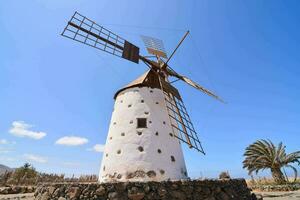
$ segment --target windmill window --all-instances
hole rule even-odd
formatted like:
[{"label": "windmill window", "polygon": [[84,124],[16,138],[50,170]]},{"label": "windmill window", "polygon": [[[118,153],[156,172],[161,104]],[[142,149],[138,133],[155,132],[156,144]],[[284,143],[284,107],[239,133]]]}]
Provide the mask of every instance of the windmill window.
[{"label": "windmill window", "polygon": [[147,115],[150,113],[146,111],[146,112],[143,113]]},{"label": "windmill window", "polygon": [[112,137],[108,138],[111,140],[112,140]]},{"label": "windmill window", "polygon": [[128,107],[129,108],[133,105],[129,104]]},{"label": "windmill window", "polygon": [[151,122],[153,121],[149,121],[149,124],[153,123]]},{"label": "windmill window", "polygon": [[164,170],[160,170],[161,175],[165,174],[165,171]]},{"label": "windmill window", "polygon": [[137,135],[142,135],[142,132],[141,131],[137,131]]},{"label": "windmill window", "polygon": [[121,154],[121,150],[119,150],[118,149],[117,154]]},{"label": "windmill window", "polygon": [[130,123],[131,125],[133,122],[133,120],[131,120]]},{"label": "windmill window", "polygon": [[113,122],[113,125],[116,125],[116,122]]},{"label": "windmill window", "polygon": [[156,102],[156,104],[159,104],[159,102]]},{"label": "windmill window", "polygon": [[164,122],[163,120],[163,124],[166,124],[165,120]]},{"label": "windmill window", "polygon": [[123,103],[123,100],[121,100],[120,103]]},{"label": "windmill window", "polygon": [[144,103],[144,100],[141,100],[141,103]]},{"label": "windmill window", "polygon": [[145,118],[137,118],[137,128],[147,128],[147,119]]},{"label": "windmill window", "polygon": [[103,166],[103,171],[105,171],[105,166]]},{"label": "windmill window", "polygon": [[153,90],[150,90],[150,93],[153,93]]},{"label": "windmill window", "polygon": [[175,162],[175,160],[174,156],[171,156],[171,161],[174,162]]},{"label": "windmill window", "polygon": [[142,146],[139,146],[138,149],[140,152],[143,152],[144,150]]},{"label": "windmill window", "polygon": [[108,157],[108,154],[106,154],[106,157]]},{"label": "windmill window", "polygon": [[121,136],[125,136],[125,133],[123,132],[122,131]]},{"label": "windmill window", "polygon": [[159,149],[156,151],[160,154],[162,152],[161,149]]},{"label": "windmill window", "polygon": [[173,134],[171,133],[168,134],[172,137],[173,137]]},{"label": "windmill window", "polygon": [[157,132],[154,134],[157,136],[160,134]]},{"label": "windmill window", "polygon": [[138,92],[140,91],[136,89],[135,91],[134,89],[134,92]]}]

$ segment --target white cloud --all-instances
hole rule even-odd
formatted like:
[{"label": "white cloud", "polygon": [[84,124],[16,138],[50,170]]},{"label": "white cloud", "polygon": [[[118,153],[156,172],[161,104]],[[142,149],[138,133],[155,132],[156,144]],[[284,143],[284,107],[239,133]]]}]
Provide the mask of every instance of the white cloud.
[{"label": "white cloud", "polygon": [[74,136],[66,136],[64,137],[63,137],[59,139],[55,142],[55,144],[69,146],[76,146],[83,145],[87,143],[88,143],[88,139],[86,138]]},{"label": "white cloud", "polygon": [[8,141],[5,139],[0,139],[0,144],[8,144]]},{"label": "white cloud", "polygon": [[88,151],[103,152],[104,152],[105,147],[106,146],[101,144],[97,144],[92,147],[94,148],[89,148]]},{"label": "white cloud", "polygon": [[28,137],[37,140],[41,139],[47,135],[45,132],[34,131],[30,130],[28,130],[34,126],[27,124],[23,121],[14,121],[12,124],[12,128],[8,131],[12,134],[19,137]]},{"label": "white cloud", "polygon": [[48,159],[47,158],[36,155],[30,154],[24,154],[24,155],[23,157],[28,161],[40,163],[47,163],[48,161]]}]

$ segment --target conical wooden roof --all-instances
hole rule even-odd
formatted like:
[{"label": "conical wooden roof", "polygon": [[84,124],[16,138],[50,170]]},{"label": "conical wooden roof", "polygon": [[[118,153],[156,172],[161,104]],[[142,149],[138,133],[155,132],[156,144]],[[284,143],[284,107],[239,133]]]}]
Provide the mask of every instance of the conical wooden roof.
[{"label": "conical wooden roof", "polygon": [[134,87],[141,87],[145,86],[153,88],[157,88],[161,89],[158,75],[154,72],[151,70],[149,70],[147,71],[136,79],[127,85],[116,92],[114,98],[116,98],[118,94],[126,89]]}]

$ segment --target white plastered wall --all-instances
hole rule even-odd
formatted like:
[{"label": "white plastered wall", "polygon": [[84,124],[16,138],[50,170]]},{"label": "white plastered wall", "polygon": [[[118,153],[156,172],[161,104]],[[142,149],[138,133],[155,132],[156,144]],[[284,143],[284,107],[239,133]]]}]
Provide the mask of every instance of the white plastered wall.
[{"label": "white plastered wall", "polygon": [[[135,87],[124,90],[117,96],[112,116],[100,170],[99,178],[99,182],[127,181],[152,181],[175,180],[187,178],[187,173],[181,146],[179,140],[172,135],[172,130],[167,110],[165,106],[164,95],[160,89],[145,87]],[[137,128],[137,118],[147,118],[147,128]],[[141,132],[140,136],[137,132]]]}]

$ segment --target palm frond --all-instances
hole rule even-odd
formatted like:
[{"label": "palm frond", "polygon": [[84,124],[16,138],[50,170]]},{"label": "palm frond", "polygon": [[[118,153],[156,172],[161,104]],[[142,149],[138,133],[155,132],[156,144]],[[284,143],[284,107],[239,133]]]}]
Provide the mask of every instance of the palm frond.
[{"label": "palm frond", "polygon": [[292,168],[297,177],[297,169],[288,164],[297,162],[300,166],[300,150],[286,155],[285,147],[281,141],[276,147],[270,140],[261,139],[256,141],[252,144],[247,147],[244,154],[243,168],[247,169],[250,175],[254,172],[258,173],[260,170],[271,169],[279,169],[285,166]]}]

